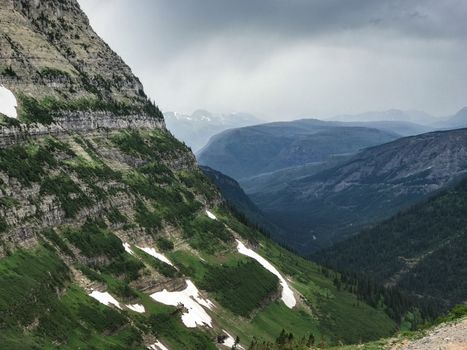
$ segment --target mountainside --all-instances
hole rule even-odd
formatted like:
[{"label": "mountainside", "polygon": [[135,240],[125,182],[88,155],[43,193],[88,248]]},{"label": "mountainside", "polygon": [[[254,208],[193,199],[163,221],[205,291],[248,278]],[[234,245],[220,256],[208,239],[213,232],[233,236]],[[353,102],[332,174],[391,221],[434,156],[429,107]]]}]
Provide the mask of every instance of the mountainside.
[{"label": "mountainside", "polygon": [[208,167],[202,166],[200,168],[203,172],[218,188],[222,195],[233,209],[247,220],[266,232],[272,236],[276,242],[287,242],[287,233],[282,229],[272,223],[251,200],[245,193],[236,180]]},{"label": "mountainside", "polygon": [[197,152],[204,147],[212,136],[228,129],[246,126],[260,123],[262,121],[250,114],[244,113],[218,114],[213,114],[204,110],[198,110],[189,115],[171,112],[165,112],[164,115],[168,129],[180,140],[184,142],[192,148],[193,152]]},{"label": "mountainside", "polygon": [[290,237],[290,245],[303,252],[319,249],[358,231],[365,226],[386,218],[465,175],[467,170],[467,129],[429,133],[401,139],[389,143],[364,150],[349,160],[335,167],[295,181],[291,181],[276,191],[264,191],[260,193],[249,193],[250,197],[271,220],[282,227],[287,227]]},{"label": "mountainside", "polygon": [[395,285],[416,295],[423,295],[435,298],[446,307],[467,301],[467,284],[463,277],[467,272],[467,262],[465,258],[465,251],[467,247],[467,218],[465,214],[467,210],[467,181],[465,180],[453,188],[448,190],[406,211],[400,213],[370,229],[364,231],[360,234],[315,255],[314,258],[343,270],[363,272],[384,283]]},{"label": "mountainside", "polygon": [[290,122],[278,122],[228,130],[213,137],[208,144],[198,153],[198,159],[201,164],[206,165],[238,180],[245,178],[286,168],[325,161],[334,156],[355,152],[363,148],[391,141],[399,137],[395,134],[371,128],[357,127],[345,127],[335,123],[310,119]]},{"label": "mountainside", "polygon": [[0,115],[0,349],[198,349],[232,348],[239,336],[240,348],[246,348],[252,342],[275,342],[282,330],[293,333],[298,340],[312,337],[322,344],[349,343],[389,336],[415,307],[406,303],[395,312],[365,303],[352,288],[342,288],[333,282],[341,276],[301,258],[277,245],[231,213],[215,186],[202,174],[190,149],[167,132],[161,113],[145,96],[141,86],[129,69],[93,32],[75,0],[26,1],[22,0],[0,0],[2,83],[17,101],[18,120]]}]

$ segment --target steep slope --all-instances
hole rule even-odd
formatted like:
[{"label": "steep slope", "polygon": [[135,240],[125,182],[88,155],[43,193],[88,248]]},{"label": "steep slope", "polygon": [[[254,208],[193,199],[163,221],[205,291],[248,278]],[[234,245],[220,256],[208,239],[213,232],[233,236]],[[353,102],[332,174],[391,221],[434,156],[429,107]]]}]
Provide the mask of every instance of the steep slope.
[{"label": "steep slope", "polygon": [[[191,151],[167,131],[158,109],[139,92],[139,84],[119,59],[90,29],[86,18],[75,0],[52,0],[45,2],[1,1],[2,36],[14,52],[1,62],[0,70],[8,75],[5,85],[19,101],[17,120],[1,116],[0,153],[0,347],[7,349],[158,349],[210,349],[230,347],[238,335],[244,348],[254,339],[274,341],[283,329],[289,329],[298,337],[314,336],[326,343],[351,342],[390,335],[397,325],[383,310],[371,307],[349,291],[337,288],[332,281],[336,276],[278,246],[231,214],[217,190],[199,169]],[[67,91],[56,76],[49,82],[36,79],[39,62],[46,62],[49,69],[75,68],[71,91]],[[103,92],[97,78],[89,83],[97,90],[88,91],[82,74],[109,76]],[[88,57],[79,48],[93,55]]]},{"label": "steep slope", "polygon": [[22,109],[20,117],[26,122],[40,122],[47,125],[56,118],[89,109],[110,112],[117,115],[150,115],[162,120],[162,115],[146,97],[141,84],[128,67],[97,35],[90,26],[87,18],[81,11],[77,2],[72,0],[56,1],[22,1],[0,0],[0,16],[2,20],[0,31],[0,49],[2,66],[0,70],[1,83],[15,94]]},{"label": "steep slope", "polygon": [[398,286],[416,295],[425,295],[437,299],[446,306],[450,306],[467,301],[467,285],[463,277],[467,271],[467,261],[464,256],[467,243],[467,219],[465,213],[467,209],[467,182],[465,180],[456,186],[404,212],[398,214],[386,221],[352,238],[316,254],[315,258],[327,264],[348,270],[364,272],[385,283]]},{"label": "steep slope", "polygon": [[333,123],[310,119],[290,122],[279,122],[228,130],[212,138],[206,147],[199,152],[198,159],[201,164],[206,165],[238,180],[245,178],[286,168],[325,161],[332,156],[355,152],[363,148],[391,141],[399,137],[395,134],[370,128],[356,127],[346,127]]},{"label": "steep slope", "polygon": [[214,114],[204,110],[198,110],[189,115],[171,112],[164,112],[164,116],[166,121],[167,127],[178,139],[186,143],[195,153],[205,146],[211,137],[227,129],[236,128],[260,123],[262,121],[250,114],[244,113]]},{"label": "steep slope", "polygon": [[287,241],[286,232],[271,222],[251,200],[245,193],[237,181],[217,171],[205,166],[201,166],[200,168],[203,172],[217,187],[232,209],[252,223],[256,225],[261,229],[271,235],[275,241],[283,243]]},{"label": "steep slope", "polygon": [[365,150],[346,162],[335,167],[301,179],[287,183],[286,187],[275,191],[249,194],[252,199],[267,216],[281,227],[287,227],[291,233],[290,242],[291,246],[304,252],[324,247],[348,235],[356,233],[363,227],[388,217],[418,201],[465,175],[467,167],[467,129],[429,133],[401,139]]}]

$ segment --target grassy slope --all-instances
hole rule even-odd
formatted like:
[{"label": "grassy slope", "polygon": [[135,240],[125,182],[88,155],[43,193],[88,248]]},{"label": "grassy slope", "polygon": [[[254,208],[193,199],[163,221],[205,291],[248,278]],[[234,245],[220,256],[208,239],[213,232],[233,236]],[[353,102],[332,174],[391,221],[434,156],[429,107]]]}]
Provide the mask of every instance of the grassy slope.
[{"label": "grassy slope", "polygon": [[[17,179],[25,190],[36,183],[41,189],[38,198],[28,198],[33,203],[40,202],[44,195],[50,195],[63,211],[70,224],[38,232],[42,243],[35,250],[23,251],[19,250],[0,260],[1,279],[0,288],[0,344],[9,349],[57,348],[74,349],[85,346],[90,349],[142,349],[150,337],[157,337],[173,349],[214,349],[214,338],[224,329],[241,338],[242,344],[247,344],[255,337],[273,341],[284,328],[295,333],[297,337],[307,336],[311,333],[330,344],[338,341],[353,342],[389,335],[396,325],[382,312],[358,302],[354,295],[336,290],[330,279],[320,274],[318,266],[299,258],[266,239],[258,232],[240,222],[221,206],[216,209],[220,222],[207,219],[203,208],[217,203],[215,189],[198,170],[171,167],[170,162],[188,154],[186,147],[162,131],[125,131],[102,137],[86,138],[79,135],[60,141],[51,137],[0,151],[0,170]],[[136,288],[134,282],[148,277],[157,282],[172,274],[192,278],[197,285],[210,289],[209,298],[218,303],[212,313],[215,329],[188,329],[183,326],[177,308],[160,305]],[[256,266],[251,270],[242,268],[244,263],[255,264],[249,259],[237,253],[233,232],[246,241],[260,244],[260,252],[292,279],[291,283],[306,298],[293,310],[287,309],[280,301],[264,304],[277,282],[275,277]],[[131,237],[139,227],[149,241],[160,242],[162,237],[175,243],[174,251],[166,241],[167,253],[181,271],[177,273],[163,265],[151,263],[149,257],[140,252],[134,258],[124,251],[119,237]],[[129,311],[118,311],[101,305],[86,295],[81,279],[77,280],[71,270],[82,271],[89,283],[101,291],[107,290],[122,303],[142,303],[148,311],[142,315]],[[251,291],[251,299],[234,304],[228,290],[208,279],[221,264],[242,277],[225,279],[244,293]],[[131,209],[124,213],[116,206],[100,212],[101,219],[75,220],[76,216],[89,206],[113,200],[117,195],[126,196]],[[3,210],[15,210],[23,204],[14,197],[1,199]],[[6,241],[12,226],[4,221],[0,238],[7,251],[12,249]],[[29,217],[30,223],[40,220],[42,213],[38,212],[36,217]],[[108,158],[109,150],[125,157]],[[121,163],[120,159],[131,158],[140,162]],[[166,228],[171,228],[172,235],[167,237]]]}]

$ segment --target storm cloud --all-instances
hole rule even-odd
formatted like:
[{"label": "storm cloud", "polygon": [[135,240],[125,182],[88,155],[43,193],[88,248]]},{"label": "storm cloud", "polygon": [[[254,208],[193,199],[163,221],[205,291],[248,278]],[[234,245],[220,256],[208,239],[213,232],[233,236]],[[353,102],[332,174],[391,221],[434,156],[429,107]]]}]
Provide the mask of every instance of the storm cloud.
[{"label": "storm cloud", "polygon": [[331,115],[394,108],[423,110],[438,115],[451,114],[467,104],[467,2],[460,0],[318,0],[79,0],[95,29],[127,62],[142,81],[149,95],[165,110],[190,112],[201,107],[216,112],[247,111],[269,119],[282,119]]}]

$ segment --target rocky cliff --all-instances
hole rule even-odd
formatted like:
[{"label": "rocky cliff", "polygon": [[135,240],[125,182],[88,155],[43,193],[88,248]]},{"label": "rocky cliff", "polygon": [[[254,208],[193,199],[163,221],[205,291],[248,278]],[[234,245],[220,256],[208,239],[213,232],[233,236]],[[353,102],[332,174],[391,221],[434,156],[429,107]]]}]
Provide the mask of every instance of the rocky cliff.
[{"label": "rocky cliff", "polygon": [[0,16],[2,24],[0,28],[0,82],[15,93],[20,103],[20,110],[31,99],[24,101],[24,97],[33,98],[38,105],[56,111],[84,109],[88,103],[98,104],[99,109],[121,114],[128,114],[129,109],[136,114],[150,114],[162,120],[160,112],[148,101],[141,84],[121,58],[108,47],[91,28],[88,20],[76,1],[25,1],[0,0]]}]

